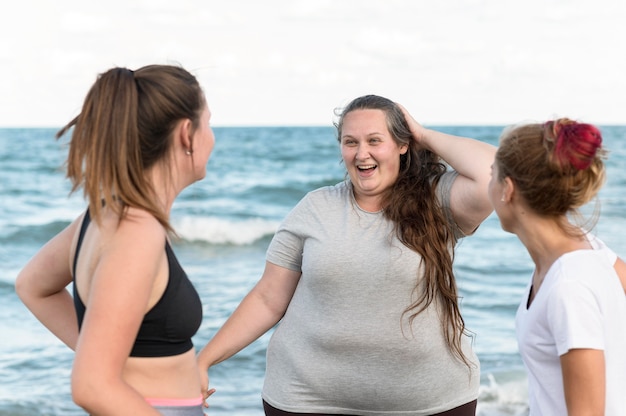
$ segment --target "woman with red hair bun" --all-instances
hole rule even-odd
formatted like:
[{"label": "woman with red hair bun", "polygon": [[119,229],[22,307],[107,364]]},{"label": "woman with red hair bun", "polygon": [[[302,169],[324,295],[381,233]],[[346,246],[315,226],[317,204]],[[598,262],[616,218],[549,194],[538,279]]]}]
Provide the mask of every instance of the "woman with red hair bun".
[{"label": "woman with red hair bun", "polygon": [[604,151],[600,129],[594,126],[565,119],[516,126],[503,132],[492,169],[489,196],[504,230],[516,234],[528,251],[535,265],[535,270],[516,315],[516,329],[520,353],[528,371],[530,415],[572,415],[577,414],[626,415],[626,296],[626,264],[599,239],[573,220],[580,207],[593,200],[605,181]]}]

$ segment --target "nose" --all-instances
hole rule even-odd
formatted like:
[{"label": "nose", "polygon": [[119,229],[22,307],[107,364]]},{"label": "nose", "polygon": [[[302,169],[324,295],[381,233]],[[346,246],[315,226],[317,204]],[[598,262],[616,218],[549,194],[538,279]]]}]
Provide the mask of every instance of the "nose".
[{"label": "nose", "polygon": [[364,160],[368,158],[370,154],[369,155],[369,150],[367,146],[368,145],[359,145],[357,149],[356,156],[357,159],[360,160]]}]

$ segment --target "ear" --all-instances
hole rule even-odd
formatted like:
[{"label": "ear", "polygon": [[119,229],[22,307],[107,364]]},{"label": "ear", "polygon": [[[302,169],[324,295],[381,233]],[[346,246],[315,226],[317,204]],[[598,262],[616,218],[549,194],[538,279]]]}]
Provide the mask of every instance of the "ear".
[{"label": "ear", "polygon": [[175,134],[174,132],[175,139],[179,144],[181,148],[185,151],[193,152],[192,123],[190,119],[181,119],[175,129]]},{"label": "ear", "polygon": [[511,202],[513,198],[515,191],[515,187],[514,183],[510,177],[505,177],[503,183],[504,183],[503,190],[502,199],[500,199],[504,202]]},{"label": "ear", "polygon": [[407,153],[409,146],[408,148],[408,144],[404,144],[400,146],[400,154],[403,155]]}]

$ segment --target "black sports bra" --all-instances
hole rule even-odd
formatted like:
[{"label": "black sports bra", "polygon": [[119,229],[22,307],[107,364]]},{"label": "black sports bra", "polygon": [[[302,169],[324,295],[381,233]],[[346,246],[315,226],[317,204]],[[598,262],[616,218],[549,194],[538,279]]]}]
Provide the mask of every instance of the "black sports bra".
[{"label": "black sports bra", "polygon": [[[198,331],[202,318],[202,305],[198,294],[174,255],[169,242],[166,241],[165,248],[169,270],[169,278],[165,291],[157,303],[145,314],[130,354],[133,357],[154,357],[171,356],[181,354],[193,348],[191,337]],[[73,293],[74,303],[78,319],[78,325],[80,330],[86,309],[76,289],[76,264],[83,238],[90,221],[89,211],[87,211],[82,224],[73,263],[74,275]]]}]

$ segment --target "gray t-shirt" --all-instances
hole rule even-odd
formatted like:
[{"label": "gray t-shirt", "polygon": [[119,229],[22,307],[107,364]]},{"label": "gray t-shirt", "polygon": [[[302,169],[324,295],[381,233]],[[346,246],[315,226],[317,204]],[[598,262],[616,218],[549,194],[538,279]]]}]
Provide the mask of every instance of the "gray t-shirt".
[{"label": "gray t-shirt", "polygon": [[[267,261],[286,268],[302,272],[297,288],[284,317],[273,333],[267,351],[267,365],[263,399],[276,408],[292,412],[365,415],[427,415],[448,410],[476,399],[479,385],[479,363],[466,336],[463,340],[464,353],[474,364],[471,369],[452,355],[444,340],[440,321],[435,303],[418,315],[410,328],[405,310],[416,298],[414,291],[421,257],[400,242],[393,231],[393,225],[381,212],[372,213],[361,210],[355,202],[349,182],[343,182],[334,186],[321,188],[306,195],[286,218],[277,231],[268,249]],[[457,172],[449,172],[442,177],[438,188],[440,200],[448,212],[450,188]]]}]

